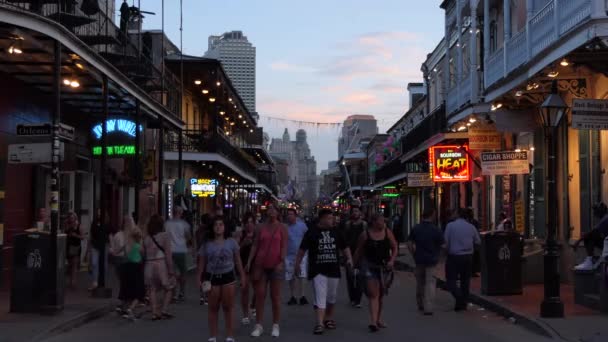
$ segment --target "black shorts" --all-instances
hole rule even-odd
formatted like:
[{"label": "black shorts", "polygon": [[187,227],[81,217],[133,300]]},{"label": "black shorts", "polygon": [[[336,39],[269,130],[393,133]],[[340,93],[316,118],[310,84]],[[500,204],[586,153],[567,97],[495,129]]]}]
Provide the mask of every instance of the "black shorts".
[{"label": "black shorts", "polygon": [[231,284],[236,282],[236,278],[234,273],[233,271],[221,274],[215,274],[205,273],[203,281],[207,280],[210,281],[212,286],[221,286]]}]

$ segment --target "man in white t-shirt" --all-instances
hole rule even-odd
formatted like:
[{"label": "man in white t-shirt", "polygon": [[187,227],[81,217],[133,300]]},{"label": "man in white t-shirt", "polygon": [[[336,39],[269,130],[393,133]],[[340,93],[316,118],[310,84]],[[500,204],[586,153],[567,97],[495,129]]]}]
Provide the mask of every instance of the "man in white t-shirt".
[{"label": "man in white t-shirt", "polygon": [[179,285],[179,293],[176,293],[176,300],[183,300],[185,295],[185,287],[187,267],[186,262],[186,257],[188,250],[188,245],[191,240],[190,226],[186,221],[182,219],[183,211],[182,207],[178,206],[174,208],[173,214],[173,218],[165,222],[165,229],[169,236],[171,241],[171,246],[173,262],[175,269],[177,272],[177,278]]}]

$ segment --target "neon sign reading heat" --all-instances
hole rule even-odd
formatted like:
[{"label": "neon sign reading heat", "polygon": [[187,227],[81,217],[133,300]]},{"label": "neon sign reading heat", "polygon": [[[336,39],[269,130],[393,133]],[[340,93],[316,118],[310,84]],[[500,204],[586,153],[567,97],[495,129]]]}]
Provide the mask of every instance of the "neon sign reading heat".
[{"label": "neon sign reading heat", "polygon": [[468,148],[467,146],[434,146],[429,149],[429,161],[431,164],[432,176],[433,182],[464,182],[470,180],[470,173],[469,164],[470,160],[467,152]]},{"label": "neon sign reading heat", "polygon": [[[125,119],[107,119],[106,122],[106,133],[108,134],[118,132],[123,133],[130,137],[136,137],[136,125],[133,121]],[[92,128],[93,135],[97,140],[101,139],[103,132],[103,127],[101,122]],[[139,127],[140,132],[144,130],[141,124]]]}]

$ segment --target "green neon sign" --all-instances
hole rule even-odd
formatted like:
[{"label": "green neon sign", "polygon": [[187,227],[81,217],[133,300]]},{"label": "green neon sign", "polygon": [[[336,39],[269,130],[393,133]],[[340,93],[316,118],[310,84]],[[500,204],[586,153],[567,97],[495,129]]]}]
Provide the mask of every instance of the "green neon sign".
[{"label": "green neon sign", "polygon": [[[135,145],[113,145],[111,146],[106,146],[106,156],[128,156],[135,155]],[[92,151],[94,156],[102,156],[102,146],[93,146]]]}]

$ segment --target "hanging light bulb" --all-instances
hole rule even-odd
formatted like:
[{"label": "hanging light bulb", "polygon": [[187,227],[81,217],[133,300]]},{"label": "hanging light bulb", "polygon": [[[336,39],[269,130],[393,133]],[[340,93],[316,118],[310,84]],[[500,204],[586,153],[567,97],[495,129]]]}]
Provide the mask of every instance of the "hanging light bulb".
[{"label": "hanging light bulb", "polygon": [[216,83],[216,87],[217,85],[219,87],[221,84],[221,82],[217,81]]},{"label": "hanging light bulb", "polygon": [[240,114],[239,113],[238,118],[242,118],[242,115]]},{"label": "hanging light bulb", "polygon": [[556,78],[559,74],[560,73],[556,70],[553,70],[551,71],[546,75],[551,78]]},{"label": "hanging light bulb", "polygon": [[250,129],[250,133],[253,133],[254,130],[252,129]]},{"label": "hanging light bulb", "polygon": [[195,85],[201,85],[202,83],[202,81],[198,79],[194,81]]},{"label": "hanging light bulb", "polygon": [[244,119],[243,124],[246,124],[246,121]]},{"label": "hanging light bulb", "polygon": [[81,87],[80,86],[80,84],[78,80],[75,79],[70,82],[70,87],[75,88]]},{"label": "hanging light bulb", "polygon": [[21,39],[17,39],[14,43],[11,44],[8,50],[9,54],[22,54],[23,52],[23,50],[21,44]]},{"label": "hanging light bulb", "polygon": [[67,78],[64,78],[63,80],[63,84],[67,86],[69,86],[71,82],[72,81]]},{"label": "hanging light bulb", "polygon": [[211,97],[210,99],[209,97],[209,102],[213,102],[212,103],[216,101],[217,100],[213,97]]},{"label": "hanging light bulb", "polygon": [[565,58],[563,58],[560,63],[560,65],[565,67],[569,65],[570,64],[569,61]]},{"label": "hanging light bulb", "polygon": [[203,89],[202,92],[204,94],[208,94],[209,92],[209,90],[205,89]]},{"label": "hanging light bulb", "polygon": [[220,111],[219,114],[223,116],[225,113],[224,111]]}]

